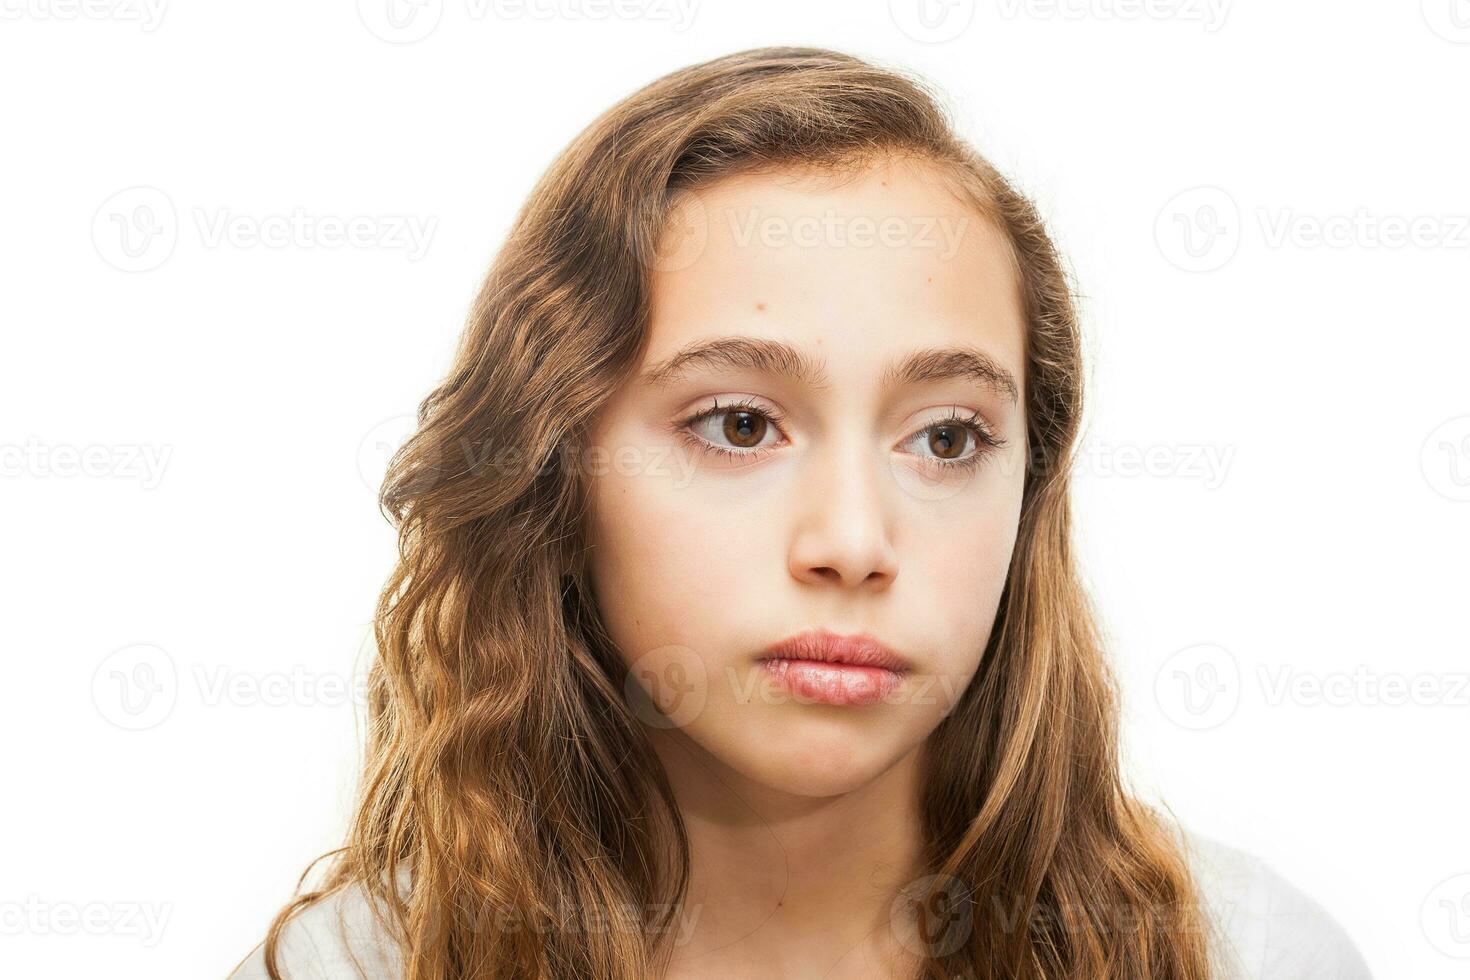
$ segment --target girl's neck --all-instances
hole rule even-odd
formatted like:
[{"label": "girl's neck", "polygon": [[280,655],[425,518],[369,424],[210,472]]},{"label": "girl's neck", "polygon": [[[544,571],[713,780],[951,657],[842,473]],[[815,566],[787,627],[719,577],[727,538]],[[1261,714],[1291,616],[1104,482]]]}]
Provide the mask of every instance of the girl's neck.
[{"label": "girl's neck", "polygon": [[804,797],[757,784],[726,767],[678,732],[657,732],[653,743],[665,766],[689,836],[692,860],[691,877],[667,976],[822,976],[832,980],[848,976],[901,975],[895,963],[907,959],[902,918],[895,916],[894,903],[903,889],[923,874],[919,802],[922,753],[916,748],[872,781],[848,793],[824,798]]}]

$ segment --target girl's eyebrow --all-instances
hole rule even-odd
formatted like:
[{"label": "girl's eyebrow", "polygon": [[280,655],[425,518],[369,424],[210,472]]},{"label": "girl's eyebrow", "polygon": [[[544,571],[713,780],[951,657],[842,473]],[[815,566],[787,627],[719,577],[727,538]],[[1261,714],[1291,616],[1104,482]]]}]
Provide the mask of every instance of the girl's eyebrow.
[{"label": "girl's eyebrow", "polygon": [[[828,390],[831,386],[821,365],[805,352],[785,342],[741,336],[726,336],[694,342],[681,348],[669,357],[645,370],[640,377],[641,383],[651,387],[664,387],[697,367],[720,367],[752,370],[787,377],[812,390]],[[970,378],[1004,395],[1014,404],[1018,397],[1019,387],[1014,375],[984,350],[967,344],[914,350],[886,367],[882,375],[881,388],[885,391],[899,385],[930,383],[958,378]]]}]

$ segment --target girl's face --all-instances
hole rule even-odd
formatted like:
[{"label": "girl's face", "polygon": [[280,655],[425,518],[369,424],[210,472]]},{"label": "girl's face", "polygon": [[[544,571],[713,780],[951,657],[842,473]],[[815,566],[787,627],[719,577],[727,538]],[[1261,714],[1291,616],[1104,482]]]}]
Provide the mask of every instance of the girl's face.
[{"label": "girl's face", "polygon": [[[865,785],[917,748],[956,704],[977,667],[992,627],[1016,537],[1026,459],[1024,323],[1017,282],[1002,234],[946,190],[936,169],[893,158],[841,182],[793,172],[727,177],[685,197],[654,256],[651,331],[641,369],[608,401],[592,433],[593,500],[590,576],[607,630],[631,669],[629,695],[644,721],[657,730],[679,729],[718,764],[764,787],[810,797],[841,794]],[[795,668],[784,681],[763,662],[773,644],[812,630],[876,640],[907,662],[902,672]]]}]

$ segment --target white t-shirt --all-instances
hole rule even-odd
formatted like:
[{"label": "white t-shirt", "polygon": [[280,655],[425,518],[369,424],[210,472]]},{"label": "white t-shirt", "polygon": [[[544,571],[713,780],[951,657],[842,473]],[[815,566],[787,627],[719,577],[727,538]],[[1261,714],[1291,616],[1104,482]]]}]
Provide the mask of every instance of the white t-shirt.
[{"label": "white t-shirt", "polygon": [[1187,854],[1204,903],[1217,932],[1212,948],[1220,980],[1371,980],[1370,972],[1351,939],[1323,907],[1257,857],[1195,833],[1184,834]]},{"label": "white t-shirt", "polygon": [[[1349,937],[1320,905],[1252,855],[1197,834],[1185,833],[1183,838],[1205,907],[1216,930],[1212,948],[1218,980],[1371,980],[1370,972]],[[382,941],[381,930],[360,888],[347,888],[297,913],[283,930],[276,960],[285,980],[399,980],[403,973],[395,944]],[[228,980],[266,980],[263,945],[256,948]]]}]

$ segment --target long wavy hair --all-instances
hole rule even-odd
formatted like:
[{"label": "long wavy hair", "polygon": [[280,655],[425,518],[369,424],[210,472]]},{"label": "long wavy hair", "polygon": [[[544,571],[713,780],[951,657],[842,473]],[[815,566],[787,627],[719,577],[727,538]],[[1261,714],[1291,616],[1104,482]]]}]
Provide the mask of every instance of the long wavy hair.
[{"label": "long wavy hair", "polygon": [[376,608],[365,767],[350,832],[318,887],[298,894],[272,921],[264,952],[273,979],[282,929],[300,908],[360,885],[402,957],[405,980],[493,977],[643,980],[658,975],[689,878],[689,843],[663,768],[623,693],[626,671],[602,627],[586,576],[588,473],[575,464],[599,407],[641,361],[649,316],[649,280],[677,197],[739,170],[846,166],[894,153],[930,162],[978,213],[1004,231],[1021,285],[1025,318],[1028,455],[1018,536],[990,641],[969,688],[929,738],[922,806],[927,884],[917,913],[943,911],[923,935],[922,977],[1205,979],[1208,932],[1176,828],[1128,792],[1119,773],[1116,693],[1070,543],[1069,475],[1082,405],[1081,340],[1070,279],[1033,205],[957,135],[945,109],[922,80],[830,49],[779,47],[743,51],[682,69],[649,84],[601,115],[560,154],[530,195],[481,287],[448,377],[420,404],[417,429],[392,460],[380,501],[398,530],[400,557]]}]

